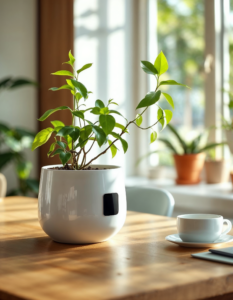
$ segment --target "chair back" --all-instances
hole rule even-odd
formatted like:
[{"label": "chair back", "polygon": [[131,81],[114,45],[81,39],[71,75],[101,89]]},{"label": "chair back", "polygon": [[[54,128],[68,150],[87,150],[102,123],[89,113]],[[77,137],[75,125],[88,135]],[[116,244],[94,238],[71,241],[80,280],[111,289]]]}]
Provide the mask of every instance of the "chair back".
[{"label": "chair back", "polygon": [[138,212],[154,214],[166,216],[171,216],[173,211],[175,202],[173,196],[168,191],[161,189],[150,187],[143,186],[141,187],[126,187],[127,206],[127,210],[137,211]]},{"label": "chair back", "polygon": [[7,183],[6,179],[4,175],[0,173],[0,198],[2,198],[6,196],[7,187]]}]

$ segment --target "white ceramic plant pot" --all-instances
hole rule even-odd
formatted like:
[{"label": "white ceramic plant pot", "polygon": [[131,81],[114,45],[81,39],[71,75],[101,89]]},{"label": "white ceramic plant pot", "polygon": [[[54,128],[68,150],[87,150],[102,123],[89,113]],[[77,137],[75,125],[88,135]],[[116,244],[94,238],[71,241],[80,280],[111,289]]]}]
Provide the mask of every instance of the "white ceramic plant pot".
[{"label": "white ceramic plant pot", "polygon": [[54,165],[42,167],[39,192],[38,215],[39,221],[43,230],[55,241],[63,243],[71,243],[78,244],[102,242],[107,240],[117,234],[124,224],[126,216],[126,198],[124,181],[124,177],[121,168],[116,166],[92,165],[95,168],[107,168],[103,170],[82,170],[78,171],[50,169],[62,165]]}]

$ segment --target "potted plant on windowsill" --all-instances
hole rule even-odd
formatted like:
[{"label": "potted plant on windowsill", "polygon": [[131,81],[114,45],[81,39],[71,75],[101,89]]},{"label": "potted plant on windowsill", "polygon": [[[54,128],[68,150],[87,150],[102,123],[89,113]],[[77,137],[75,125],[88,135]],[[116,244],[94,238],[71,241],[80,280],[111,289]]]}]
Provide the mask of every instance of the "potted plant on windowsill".
[{"label": "potted plant on windowsill", "polygon": [[205,151],[209,150],[221,145],[225,144],[224,142],[220,143],[211,143],[207,144],[203,147],[199,146],[201,141],[204,133],[202,133],[195,138],[189,143],[185,142],[184,140],[174,127],[170,124],[166,125],[176,138],[180,145],[182,149],[183,153],[181,155],[179,152],[174,146],[168,139],[160,138],[158,139],[170,149],[173,154],[177,175],[176,184],[197,184],[201,181],[200,176],[202,170],[204,165],[205,159],[205,155],[206,157]]},{"label": "potted plant on windowsill", "polygon": [[[51,144],[48,156],[59,155],[62,165],[46,166],[42,168],[39,192],[39,221],[44,231],[55,241],[67,243],[91,243],[105,241],[117,233],[123,225],[126,217],[126,203],[125,188],[121,168],[116,166],[98,165],[92,164],[96,159],[110,150],[113,158],[118,150],[115,144],[119,140],[125,154],[128,148],[127,142],[123,137],[128,131],[129,125],[133,124],[141,129],[151,129],[151,143],[158,137],[154,127],[159,122],[163,129],[172,117],[172,111],[161,109],[158,104],[162,93],[173,107],[172,97],[159,89],[166,85],[182,85],[173,80],[160,81],[160,76],[168,70],[168,63],[162,51],[157,57],[154,64],[147,61],[141,61],[141,67],[146,73],[155,76],[156,80],[155,90],[150,92],[141,100],[136,109],[143,109],[132,121],[128,121],[116,110],[111,108],[118,104],[111,99],[104,103],[99,99],[95,101],[95,106],[87,108],[86,105],[89,92],[79,80],[81,72],[91,67],[92,64],[87,64],[75,72],[74,67],[75,57],[69,52],[69,61],[65,63],[71,66],[72,72],[64,70],[53,73],[53,75],[69,76],[64,86],[51,88],[52,92],[64,89],[69,90],[74,97],[73,108],[63,106],[46,111],[38,120],[43,121],[58,110],[69,110],[73,120],[71,125],[66,125],[58,120],[51,121],[53,126],[42,130],[36,136],[32,147],[32,151],[47,142],[54,133],[55,139]],[[141,126],[144,112],[152,105],[158,105],[158,112],[152,125],[145,128]],[[99,154],[88,160],[87,154],[91,151],[94,144],[105,148],[100,150]],[[124,120],[124,124],[117,123],[114,116],[119,115]],[[90,115],[95,116],[96,120],[92,122],[88,119]]]},{"label": "potted plant on windowsill", "polygon": [[230,170],[230,161],[223,159],[216,159],[215,149],[213,149],[207,152],[207,158],[205,162],[205,179],[208,184],[210,184],[226,182],[229,180]]}]

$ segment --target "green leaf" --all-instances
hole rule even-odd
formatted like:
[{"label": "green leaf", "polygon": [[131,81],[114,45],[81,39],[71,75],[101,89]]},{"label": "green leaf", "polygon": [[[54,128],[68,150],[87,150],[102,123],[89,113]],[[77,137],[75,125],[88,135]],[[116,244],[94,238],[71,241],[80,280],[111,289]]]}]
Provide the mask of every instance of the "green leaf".
[{"label": "green leaf", "polygon": [[51,109],[45,112],[38,120],[40,121],[44,121],[46,119],[52,114],[57,111],[64,110],[68,110],[66,109],[72,110],[67,106],[59,106],[61,107],[56,107],[58,108]]},{"label": "green leaf", "polygon": [[162,126],[161,131],[166,127],[167,123],[166,121],[166,117],[165,113],[163,109],[159,108],[157,114],[157,118],[158,120]]},{"label": "green leaf", "polygon": [[121,116],[122,117],[127,121],[127,119],[119,112],[115,110],[109,110],[109,112],[107,113],[112,114],[117,114]]},{"label": "green leaf", "polygon": [[136,123],[139,127],[140,126],[143,120],[142,115],[138,114],[136,116]]},{"label": "green leaf", "polygon": [[68,162],[71,157],[72,156],[70,152],[61,152],[59,155],[59,157],[63,165],[63,166]]},{"label": "green leaf", "polygon": [[54,75],[69,76],[74,77],[73,73],[69,72],[71,71],[64,70],[60,70],[62,71],[58,71],[54,73],[51,74]]},{"label": "green leaf", "polygon": [[100,100],[99,99],[95,101],[95,107],[104,108],[105,107],[104,103]]},{"label": "green leaf", "polygon": [[157,57],[154,63],[154,66],[158,72],[158,75],[162,75],[164,73],[168,70],[168,63],[166,58],[162,51],[161,51],[159,55]]},{"label": "green leaf", "polygon": [[86,119],[84,120],[90,125],[95,126],[93,125],[95,124],[90,121]]},{"label": "green leaf", "polygon": [[100,108],[99,107],[96,107],[92,108],[90,112],[93,114],[98,115],[100,115]]},{"label": "green leaf", "polygon": [[129,133],[128,129],[125,129],[125,126],[121,124],[117,123],[115,123],[115,127],[120,128],[123,132],[123,129],[125,133]]},{"label": "green leaf", "polygon": [[228,144],[225,142],[221,142],[223,143],[214,143],[208,144],[204,147],[198,150],[197,153],[199,153],[209,150],[213,148],[215,148],[219,146],[222,146]]},{"label": "green leaf", "polygon": [[66,141],[69,149],[72,150],[73,146],[72,139],[70,135],[65,136],[64,138]]},{"label": "green leaf", "polygon": [[147,94],[144,99],[142,99],[136,108],[137,109],[150,106],[154,104],[160,99],[161,91],[156,91],[158,92],[151,92],[147,93]]},{"label": "green leaf", "polygon": [[115,121],[114,117],[110,115],[100,115],[99,120],[100,124],[104,131],[107,136],[113,129],[114,129],[116,121],[115,123]]},{"label": "green leaf", "polygon": [[70,136],[74,142],[79,138],[80,134],[80,129],[76,127],[75,127],[73,132],[70,133]]},{"label": "green leaf", "polygon": [[51,121],[51,123],[54,127],[58,127],[59,126],[64,127],[65,125],[62,121],[56,120],[55,121]]},{"label": "green leaf", "polygon": [[54,128],[54,132],[56,132],[56,133],[60,131],[64,126],[58,126]]},{"label": "green leaf", "polygon": [[174,127],[170,124],[168,124],[168,127],[173,134],[175,135],[183,149],[185,154],[189,153],[188,152],[188,147],[184,140],[182,138]]},{"label": "green leaf", "polygon": [[95,135],[95,137],[100,148],[103,145],[106,139],[106,135],[104,131],[100,127],[96,126],[92,126],[92,130]]},{"label": "green leaf", "polygon": [[157,133],[154,131],[153,131],[150,136],[150,143],[154,143],[152,142],[156,141],[157,137]]},{"label": "green leaf", "polygon": [[108,104],[113,104],[119,106],[119,104],[115,102],[112,102]]},{"label": "green leaf", "polygon": [[23,78],[18,78],[20,79],[12,79],[11,81],[11,85],[10,83],[9,89],[17,88],[25,85],[37,85],[37,83],[33,81]]},{"label": "green leaf", "polygon": [[109,133],[115,138],[121,141],[122,146],[124,153],[126,153],[128,148],[128,144],[123,138],[122,139],[120,135],[114,132]]},{"label": "green leaf", "polygon": [[69,61],[61,63],[64,64],[68,64],[73,67],[72,63]]},{"label": "green leaf", "polygon": [[169,94],[162,92],[163,96],[165,97],[167,101],[171,106],[174,110],[175,109],[173,100],[171,96]]},{"label": "green leaf", "polygon": [[178,154],[178,153],[172,144],[168,139],[160,138],[158,140],[164,143],[174,154]]},{"label": "green leaf", "polygon": [[80,82],[73,79],[71,79],[71,81],[74,86],[80,93],[84,99],[87,99],[88,97],[88,93],[86,87]]},{"label": "green leaf", "polygon": [[8,78],[5,78],[1,80],[0,81],[0,89],[3,88],[7,88],[9,85],[11,81],[11,77],[6,77]]},{"label": "green leaf", "polygon": [[[82,97],[82,96],[79,92],[75,94],[75,97],[78,102]],[[84,105],[83,103],[82,105]]]},{"label": "green leaf", "polygon": [[164,110],[166,121],[167,125],[171,120],[173,115],[172,111],[168,110]]},{"label": "green leaf", "polygon": [[57,141],[57,143],[62,149],[66,149],[67,145],[63,142],[59,141]]},{"label": "green leaf", "polygon": [[79,147],[82,148],[86,145],[89,139],[87,139],[83,140],[80,136],[79,141],[79,142],[75,147],[75,149]]},{"label": "green leaf", "polygon": [[74,87],[70,79],[66,79],[66,81],[69,86],[73,91]]},{"label": "green leaf", "polygon": [[65,136],[69,135],[74,131],[74,127],[70,126],[65,126],[60,130],[58,131],[57,136],[65,137]]},{"label": "green leaf", "polygon": [[112,154],[112,158],[114,158],[117,153],[117,149],[118,150],[116,146],[114,144],[113,145],[111,140],[110,140],[108,140],[109,147],[111,145],[110,149]]},{"label": "green leaf", "polygon": [[5,153],[0,153],[0,170],[6,165],[15,159],[18,156],[16,156],[18,153],[17,154],[13,152],[3,152]]},{"label": "green leaf", "polygon": [[145,73],[146,72],[147,74],[151,74],[154,75],[158,74],[158,72],[154,65],[148,61],[141,61],[141,67]]},{"label": "green leaf", "polygon": [[30,162],[25,161],[21,161],[17,163],[16,168],[16,172],[18,176],[21,180],[24,180],[28,178],[30,174],[32,167],[32,163]]},{"label": "green leaf", "polygon": [[49,127],[49,128],[44,129],[39,132],[36,136],[33,142],[32,147],[32,151],[36,149],[38,147],[46,143],[49,139],[51,135],[54,130],[54,129]]},{"label": "green leaf", "polygon": [[177,85],[186,87],[190,89],[191,88],[186,85],[182,84],[181,84],[177,82],[174,80],[168,80],[164,81],[161,81],[159,85],[159,86],[166,85]]},{"label": "green leaf", "polygon": [[78,74],[83,71],[91,67],[92,65],[92,63],[87,63],[89,64],[86,64],[81,68],[78,70],[77,71]]},{"label": "green leaf", "polygon": [[69,54],[69,58],[72,65],[74,64],[75,60],[75,59],[72,54],[70,49],[68,56]]},{"label": "green leaf", "polygon": [[73,89],[68,85],[64,85],[60,87],[59,88],[55,87],[50,88],[49,90],[56,91],[64,89],[71,90]]},{"label": "green leaf", "polygon": [[105,108],[100,108],[100,114],[101,114],[105,115],[109,113],[109,111],[108,107],[103,107]]},{"label": "green leaf", "polygon": [[80,136],[83,141],[87,139],[91,133],[92,131],[92,127],[91,125],[87,125],[83,127],[80,132]]},{"label": "green leaf", "polygon": [[51,144],[49,151],[47,154],[48,158],[49,157],[51,153],[55,150],[56,142],[55,142]]},{"label": "green leaf", "polygon": [[80,118],[84,120],[84,114],[80,111],[74,111],[71,113],[75,116]]},{"label": "green leaf", "polygon": [[6,124],[0,123],[0,132],[8,133],[6,132],[11,131],[10,129]]},{"label": "green leaf", "polygon": [[55,150],[53,154],[52,153],[51,157],[55,157],[54,156],[63,152],[64,152],[64,150],[60,148],[56,150]]}]

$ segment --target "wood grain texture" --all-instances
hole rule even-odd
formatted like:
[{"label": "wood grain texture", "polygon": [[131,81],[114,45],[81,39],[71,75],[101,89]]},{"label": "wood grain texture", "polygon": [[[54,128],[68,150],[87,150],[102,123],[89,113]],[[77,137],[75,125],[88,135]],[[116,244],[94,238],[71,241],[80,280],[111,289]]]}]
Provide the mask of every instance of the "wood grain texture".
[{"label": "wood grain texture", "polygon": [[[37,200],[32,198],[18,197],[9,197],[0,201],[0,299],[39,299],[64,299],[68,300],[77,299],[112,299],[149,300],[153,299],[166,300],[170,299],[180,300],[203,299],[233,293],[233,268],[229,265],[196,259],[191,257],[191,253],[206,251],[206,249],[182,248],[165,241],[165,236],[176,232],[176,220],[172,218],[139,213],[129,212],[124,227],[116,236],[107,242],[88,245],[70,245],[53,242],[41,229],[37,219]],[[233,246],[232,242],[227,246]]]},{"label": "wood grain texture", "polygon": [[[51,75],[51,73],[61,70],[70,70],[72,68],[68,65],[62,65],[62,63],[69,60],[68,55],[69,50],[73,51],[74,36],[73,21],[73,0],[38,0],[39,20],[39,63],[38,67],[39,71],[39,117],[49,109],[65,105],[73,108],[71,93],[67,90],[62,90],[55,92],[49,91],[49,88],[54,87],[59,87],[65,84],[68,77]],[[70,111],[58,111],[44,121],[39,123],[39,130],[52,126],[50,121],[55,120],[63,121],[67,125],[72,124],[72,119]],[[39,170],[42,166],[60,163],[59,158],[56,156],[48,159],[47,154],[50,144],[49,142],[39,148]]]}]

